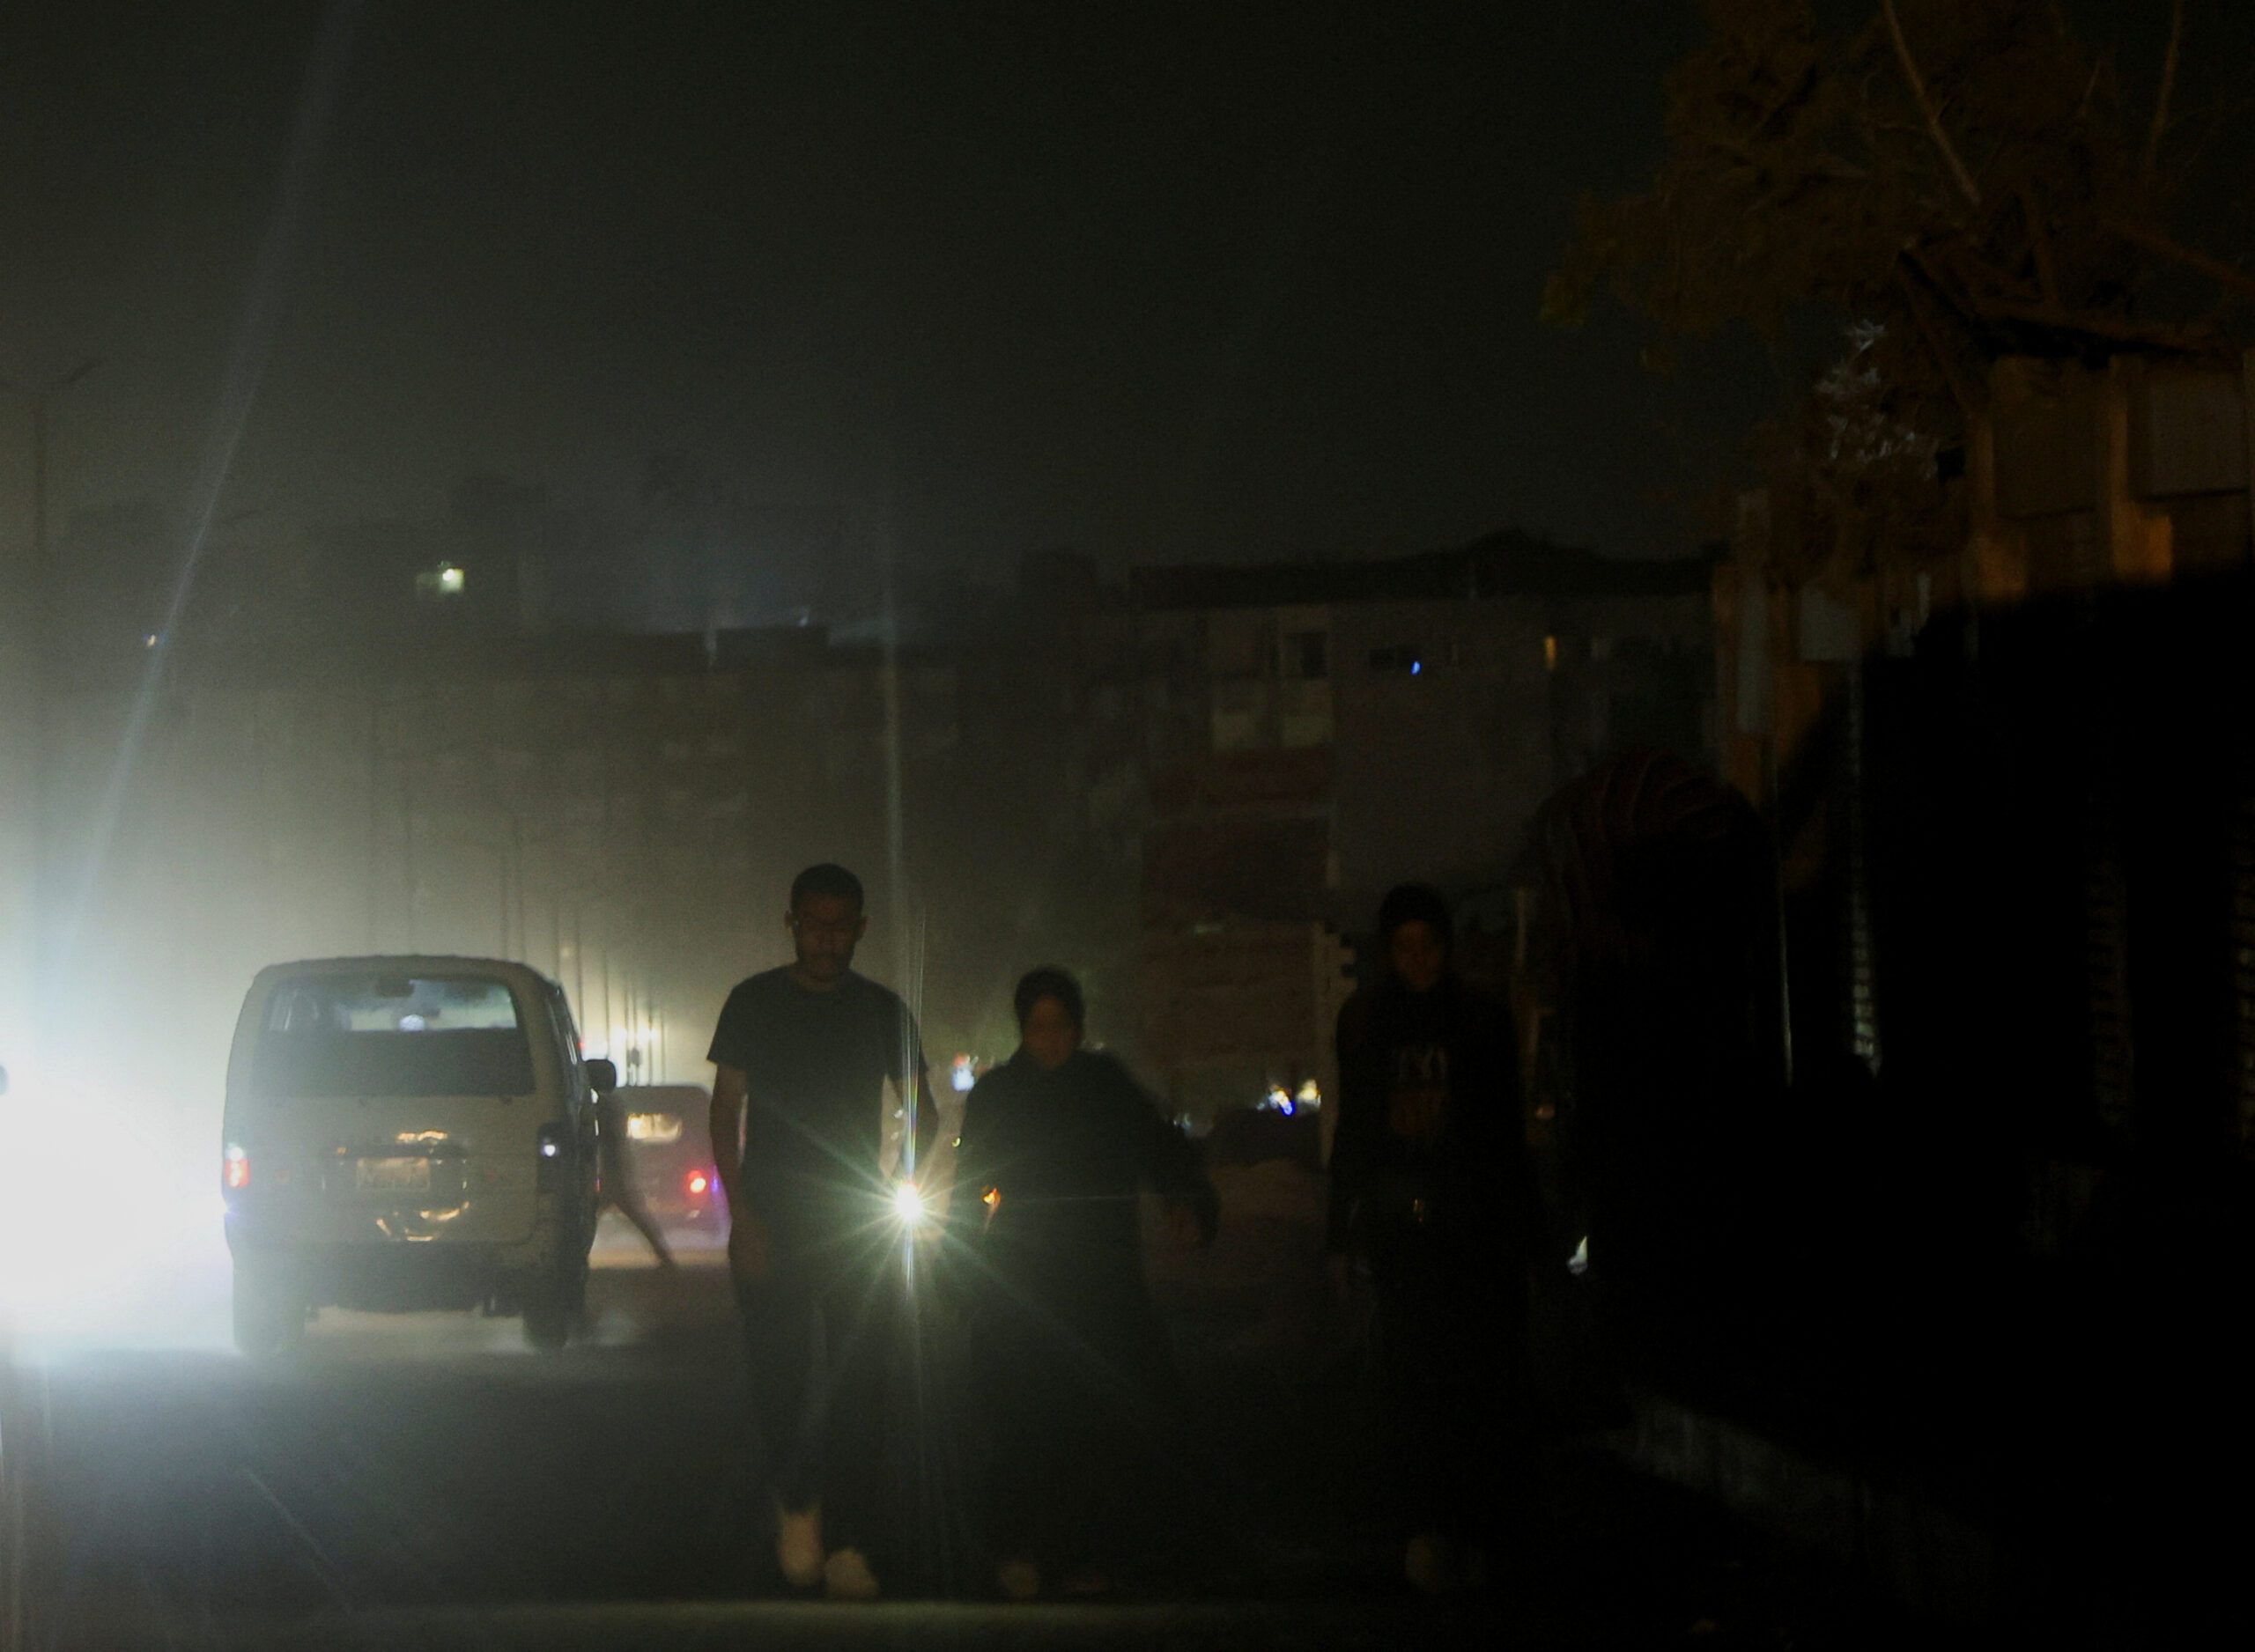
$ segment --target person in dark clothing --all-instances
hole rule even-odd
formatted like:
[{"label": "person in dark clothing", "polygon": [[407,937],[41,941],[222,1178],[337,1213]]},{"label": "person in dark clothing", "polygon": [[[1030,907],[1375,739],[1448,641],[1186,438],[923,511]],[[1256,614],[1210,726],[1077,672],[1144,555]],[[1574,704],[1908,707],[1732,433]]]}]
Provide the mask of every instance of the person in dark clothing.
[{"label": "person in dark clothing", "polygon": [[1381,1396],[1409,1538],[1404,1568],[1416,1586],[1432,1592],[1475,1578],[1490,1559],[1526,1488],[1514,1483],[1526,1413],[1527,1272],[1537,1215],[1531,1160],[1525,1145],[1516,1044],[1507,1008],[1464,984],[1452,968],[1450,911],[1438,892],[1411,884],[1389,892],[1380,910],[1385,973],[1342,1007],[1336,1035],[1341,1090],[1332,1152],[1327,1243],[1337,1288],[1349,1290],[1355,1257],[1366,1266],[1375,1301]]},{"label": "person in dark clothing", "polygon": [[861,883],[844,867],[816,866],[795,880],[787,918],[795,963],[744,980],[729,994],[713,1041],[712,1142],[730,1215],[729,1262],[745,1319],[754,1403],[778,1517],[777,1561],[788,1582],[847,1598],[868,1598],[878,1591],[869,1554],[884,1505],[886,1380],[899,1283],[900,1231],[881,1166],[885,1090],[891,1087],[909,1117],[901,1169],[911,1176],[936,1130],[916,1025],[898,996],[852,971],[853,954],[866,928]]},{"label": "person in dark clothing", "polygon": [[662,1270],[670,1271],[676,1267],[662,1227],[647,1207],[636,1172],[633,1149],[629,1135],[630,1107],[618,1089],[599,1093],[596,1101],[601,1192],[603,1205],[617,1211],[641,1236]]},{"label": "person in dark clothing", "polygon": [[1099,1567],[1130,1532],[1137,1508],[1153,1497],[1150,1470],[1172,1414],[1172,1360],[1145,1280],[1141,1250],[1140,1192],[1148,1186],[1166,1198],[1178,1243],[1211,1243],[1218,1202],[1188,1137],[1165,1119],[1116,1057],[1083,1049],[1083,1007],[1079,986],[1061,970],[1029,973],[1015,994],[1023,1043],[1010,1061],[980,1079],[965,1106],[950,1213],[950,1253],[970,1306],[974,1375],[991,1449],[987,1530],[1003,1592],[1020,1599],[1040,1592],[1042,1566],[1062,1569],[1068,1592],[1094,1592],[1109,1586]]}]

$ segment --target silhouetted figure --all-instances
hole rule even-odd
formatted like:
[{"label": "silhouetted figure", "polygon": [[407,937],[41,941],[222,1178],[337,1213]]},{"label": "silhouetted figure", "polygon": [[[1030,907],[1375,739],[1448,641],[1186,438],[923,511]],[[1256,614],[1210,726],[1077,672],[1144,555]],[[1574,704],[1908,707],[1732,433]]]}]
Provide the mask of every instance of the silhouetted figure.
[{"label": "silhouetted figure", "polygon": [[[1630,751],[1563,788],[1536,814],[1526,870],[1540,894],[1529,958],[1556,1010],[1561,1169],[1588,1242],[1588,1279],[1610,1356],[1640,1375],[1734,1365],[1742,1349],[1752,1259],[1773,1246],[1782,1228],[1764,1209],[1788,1169],[1760,1121],[1783,1102],[1785,1036],[1777,862],[1761,817],[1734,788],[1675,756]],[[1830,1108],[1855,1106],[1845,1094]]]},{"label": "silhouetted figure", "polygon": [[629,1107],[617,1090],[599,1094],[596,1105],[600,1160],[600,1180],[603,1204],[619,1213],[648,1244],[661,1268],[670,1269],[676,1265],[661,1223],[647,1211],[635,1172],[634,1153],[629,1133]]},{"label": "silhouetted figure", "polygon": [[800,1588],[823,1584],[834,1597],[868,1598],[878,1591],[869,1553],[885,1511],[886,1421],[902,1235],[891,1192],[880,1176],[884,1088],[894,1086],[915,1125],[905,1156],[912,1169],[936,1131],[917,1028],[899,997],[851,970],[854,952],[867,927],[861,882],[843,867],[810,867],[795,881],[787,919],[795,962],[744,980],[729,995],[713,1042],[712,1142],[730,1213],[729,1261],[745,1319],[753,1398],[778,1516],[777,1560],[787,1581]]},{"label": "silhouetted figure", "polygon": [[1366,1264],[1376,1299],[1381,1393],[1409,1540],[1404,1563],[1411,1582],[1432,1591],[1476,1579],[1485,1564],[1503,1560],[1497,1546],[1525,1499],[1527,1263],[1539,1213],[1521,1116],[1516,1046],[1507,1008],[1465,985],[1452,970],[1450,911],[1436,891],[1404,885],[1386,896],[1380,915],[1385,973],[1342,1007],[1336,1032],[1341,1087],[1332,1161],[1328,1243],[1340,1289],[1346,1289],[1353,1256]]},{"label": "silhouetted figure", "polygon": [[1115,1057],[1083,1049],[1083,1007],[1079,986],[1061,970],[1028,974],[1015,994],[1023,1041],[1013,1058],[980,1080],[966,1106],[950,1218],[972,1311],[972,1372],[990,1445],[989,1532],[1003,1592],[1022,1598],[1040,1591],[1045,1567],[1073,1593],[1107,1588],[1104,1571],[1157,1494],[1156,1453],[1179,1420],[1170,1351],[1147,1286],[1141,1251],[1140,1191],[1149,1186],[1168,1199],[1178,1243],[1211,1243],[1218,1205],[1189,1139],[1166,1119]]}]

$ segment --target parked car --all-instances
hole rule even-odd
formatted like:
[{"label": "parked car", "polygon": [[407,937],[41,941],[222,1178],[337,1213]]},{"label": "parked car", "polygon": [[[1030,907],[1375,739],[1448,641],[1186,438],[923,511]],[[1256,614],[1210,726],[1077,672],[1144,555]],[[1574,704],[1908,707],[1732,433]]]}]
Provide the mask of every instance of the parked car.
[{"label": "parked car", "polygon": [[577,1033],[562,989],[521,964],[466,957],[362,957],[275,964],[254,979],[239,1019],[229,1067],[221,1150],[226,1238],[233,1261],[233,1329],[239,1347],[257,1355],[289,1348],[322,1307],[380,1311],[462,1309],[521,1316],[528,1340],[542,1349],[562,1346],[583,1303],[597,1200],[595,1093],[617,1085],[610,1062],[580,1060]]},{"label": "parked car", "polygon": [[628,1160],[645,1209],[668,1228],[724,1233],[723,1206],[709,1133],[710,1095],[703,1087],[692,1085],[630,1086],[617,1090],[609,1104],[624,1121]]}]

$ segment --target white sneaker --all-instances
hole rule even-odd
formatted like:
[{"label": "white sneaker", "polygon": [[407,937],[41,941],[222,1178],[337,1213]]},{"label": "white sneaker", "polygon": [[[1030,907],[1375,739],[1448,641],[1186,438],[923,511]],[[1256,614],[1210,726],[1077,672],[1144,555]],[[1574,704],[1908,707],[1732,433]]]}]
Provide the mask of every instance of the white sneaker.
[{"label": "white sneaker", "polygon": [[823,1571],[825,1591],[830,1599],[844,1601],[868,1601],[876,1598],[880,1588],[864,1554],[857,1549],[847,1548],[830,1554]]},{"label": "white sneaker", "polygon": [[779,1567],[787,1582],[795,1589],[809,1589],[825,1581],[825,1555],[821,1535],[819,1505],[801,1511],[779,1510],[776,1552]]},{"label": "white sneaker", "polygon": [[1022,1602],[1035,1598],[1040,1593],[1041,1577],[1038,1566],[1029,1560],[1018,1559],[1003,1562],[997,1567],[997,1582],[1002,1593],[1007,1599]]}]

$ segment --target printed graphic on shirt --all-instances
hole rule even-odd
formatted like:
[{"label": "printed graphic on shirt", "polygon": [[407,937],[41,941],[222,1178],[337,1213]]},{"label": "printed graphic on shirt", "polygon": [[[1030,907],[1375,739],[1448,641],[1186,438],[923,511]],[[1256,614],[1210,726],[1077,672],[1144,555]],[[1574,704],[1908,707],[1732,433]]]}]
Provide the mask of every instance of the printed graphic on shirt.
[{"label": "printed graphic on shirt", "polygon": [[1449,1093],[1450,1066],[1448,1048],[1439,1044],[1410,1044],[1396,1047],[1394,1079],[1389,1091],[1388,1124],[1391,1135],[1411,1146],[1428,1147],[1437,1144],[1445,1125]]}]

